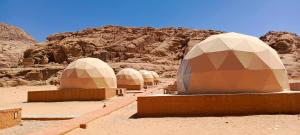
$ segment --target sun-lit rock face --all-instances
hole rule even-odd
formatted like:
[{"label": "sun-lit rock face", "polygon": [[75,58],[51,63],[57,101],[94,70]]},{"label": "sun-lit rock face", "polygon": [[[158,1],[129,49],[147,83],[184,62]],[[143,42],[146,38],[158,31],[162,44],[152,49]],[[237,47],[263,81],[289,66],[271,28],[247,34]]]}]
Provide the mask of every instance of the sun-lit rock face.
[{"label": "sun-lit rock face", "polygon": [[83,89],[88,89],[109,88],[117,88],[116,76],[112,68],[106,63],[96,58],[83,58],[75,61],[69,64],[63,72],[60,81],[61,86],[59,87],[62,89],[74,88]]},{"label": "sun-lit rock face", "polygon": [[226,33],[224,34],[214,35],[194,46],[187,54],[184,58],[180,66],[177,77],[177,88],[180,94],[195,94],[218,93],[235,93],[258,92],[275,92],[289,89],[287,73],[285,68],[280,59],[276,51],[260,40],[258,38],[246,35],[235,33]]},{"label": "sun-lit rock face", "polygon": [[117,83],[118,87],[122,88],[123,87],[129,89],[142,89],[144,85],[144,80],[142,74],[138,71],[134,69],[130,68],[125,68],[121,70],[117,73],[116,78],[117,76]]},{"label": "sun-lit rock face", "polygon": [[144,80],[144,84],[147,85],[152,85],[154,82],[154,77],[153,76],[149,71],[145,70],[141,70],[139,71],[142,75]]}]

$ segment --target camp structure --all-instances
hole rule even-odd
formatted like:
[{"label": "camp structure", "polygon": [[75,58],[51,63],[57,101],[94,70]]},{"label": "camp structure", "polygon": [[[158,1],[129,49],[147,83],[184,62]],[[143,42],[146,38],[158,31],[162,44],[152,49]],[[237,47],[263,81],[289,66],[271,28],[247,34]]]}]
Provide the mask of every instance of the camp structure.
[{"label": "camp structure", "polygon": [[260,92],[277,92],[290,89],[289,88],[287,72],[278,55],[277,52],[262,41],[255,37],[236,33],[225,33],[211,36],[193,47],[183,59],[178,72],[177,79],[177,88],[180,94],[198,94],[221,93],[237,93]]},{"label": "camp structure", "polygon": [[97,100],[101,100],[109,98],[115,96],[116,94],[117,83],[116,76],[112,68],[106,63],[96,58],[81,58],[69,64],[64,70],[60,79],[60,85],[59,90],[39,91],[28,91],[28,102],[45,102],[68,101]]},{"label": "camp structure", "polygon": [[118,88],[126,88],[128,90],[139,90],[143,89],[144,85],[144,80],[142,74],[138,71],[134,69],[130,68],[124,68],[118,72],[116,76],[117,78],[117,84]]},{"label": "camp structure", "polygon": [[153,85],[154,83],[154,77],[153,76],[149,71],[145,70],[140,70],[139,72],[141,73],[144,80],[144,85]]},{"label": "camp structure", "polygon": [[157,72],[153,71],[149,71],[152,75],[154,79],[154,84],[156,85],[160,82],[160,78]]},{"label": "camp structure", "polygon": [[79,89],[88,89],[109,88],[117,88],[116,77],[116,76],[112,68],[106,63],[96,58],[83,58],[78,60],[77,60],[68,65],[64,71],[63,72],[60,81],[60,88],[63,89],[68,89],[72,88]]},{"label": "camp structure", "polygon": [[21,121],[21,117],[22,113],[21,115],[22,109],[20,108],[0,108],[0,130],[6,128],[12,127],[17,125],[21,123],[22,119]]},{"label": "camp structure", "polygon": [[140,96],[137,100],[137,117],[159,117],[182,116],[194,116],[239,115],[266,114],[291,114],[300,113],[300,91],[289,91],[288,79],[286,70],[275,50],[274,50],[256,37],[235,33],[223,33],[225,34],[214,35],[209,37],[205,40],[195,45],[186,55],[183,59],[178,71],[176,83],[176,88],[179,94],[157,95]]}]

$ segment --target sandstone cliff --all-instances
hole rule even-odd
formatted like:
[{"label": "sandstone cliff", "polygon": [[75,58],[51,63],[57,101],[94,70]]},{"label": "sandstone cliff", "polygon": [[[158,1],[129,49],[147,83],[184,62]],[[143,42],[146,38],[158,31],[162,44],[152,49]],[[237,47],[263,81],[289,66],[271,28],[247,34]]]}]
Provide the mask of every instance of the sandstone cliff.
[{"label": "sandstone cliff", "polygon": [[35,41],[30,35],[29,35],[21,29],[14,26],[9,25],[4,23],[0,23],[0,68],[7,67],[17,67],[19,62],[23,57],[23,52],[36,42]]},{"label": "sandstone cliff", "polygon": [[278,52],[280,56],[282,61],[286,67],[289,75],[292,78],[299,78],[300,76],[300,66],[299,62],[300,58],[300,38],[297,34],[293,33],[285,32],[279,32],[271,31],[259,38],[268,44]]},{"label": "sandstone cliff", "polygon": [[168,77],[174,77],[176,73],[179,62],[187,51],[195,44],[203,40],[211,35],[221,33],[221,31],[205,30],[196,30],[180,28],[165,28],[159,29],[148,27],[132,28],[134,27],[108,26],[103,27],[87,29],[77,32],[69,32],[52,35],[50,35],[44,45],[25,51],[24,59],[32,58],[35,64],[60,63],[60,64],[69,63],[81,57],[95,57],[107,62],[117,71],[121,68],[128,67],[139,69],[143,69],[154,70],[158,72],[163,76]]},{"label": "sandstone cliff", "polygon": [[[210,36],[216,34],[222,33],[222,31],[206,30],[199,30],[180,28],[165,28],[137,27],[103,26],[105,27],[91,28],[76,32],[70,32],[60,33],[48,36],[45,42],[33,45],[24,52],[23,60],[19,62],[13,61],[11,65],[19,65],[19,68],[4,68],[0,69],[0,86],[30,85],[51,84],[59,84],[58,79],[62,71],[67,64],[77,59],[84,57],[93,57],[98,58],[109,63],[117,73],[121,68],[130,67],[140,69],[154,70],[164,77],[175,77],[180,61],[183,57],[195,44],[200,42]],[[298,78],[300,74],[298,61],[299,57],[300,37],[294,33],[282,32],[277,32],[271,31],[259,38],[278,51],[283,62],[288,69],[288,73],[291,78]],[[27,37],[25,41],[21,40],[16,40],[18,41],[32,44],[35,40]],[[9,38],[1,38],[9,41],[13,41],[14,35]],[[19,36],[15,36],[15,39],[23,39]],[[1,63],[9,61],[5,60]]]}]

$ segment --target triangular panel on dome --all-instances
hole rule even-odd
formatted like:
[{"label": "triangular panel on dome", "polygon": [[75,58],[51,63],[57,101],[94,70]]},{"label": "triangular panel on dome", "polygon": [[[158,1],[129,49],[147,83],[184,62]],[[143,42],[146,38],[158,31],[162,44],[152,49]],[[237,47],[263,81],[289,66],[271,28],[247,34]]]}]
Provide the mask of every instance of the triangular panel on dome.
[{"label": "triangular panel on dome", "polygon": [[191,59],[188,61],[189,65],[193,65],[191,68],[190,66],[191,70],[192,70],[196,72],[205,72],[213,70],[215,70],[215,66],[213,65],[211,60],[209,59],[207,54],[203,54],[203,55],[198,56],[192,59]]},{"label": "triangular panel on dome", "polygon": [[227,57],[226,58],[223,62],[219,68],[219,70],[234,70],[245,69],[243,65],[237,57],[233,52],[234,51],[228,51]]},{"label": "triangular panel on dome", "polygon": [[215,69],[219,69],[222,63],[224,63],[224,61],[227,57],[228,53],[228,51],[221,51],[217,52],[213,52],[209,53],[206,54],[213,65],[214,65]]},{"label": "triangular panel on dome", "polygon": [[[68,78],[78,78],[79,77],[77,71],[74,69],[68,69],[63,72],[69,73],[65,75],[68,75]],[[64,74],[63,73],[63,75],[64,75]]]},{"label": "triangular panel on dome", "polygon": [[230,49],[220,38],[216,38],[215,40],[210,41],[205,44],[199,46],[205,53],[216,52],[221,51],[225,51]]},{"label": "triangular panel on dome", "polygon": [[273,69],[272,71],[277,81],[281,87],[282,89],[289,90],[290,88],[290,87],[287,83],[283,83],[287,81],[288,81],[288,77],[286,75],[287,73],[285,69]]},{"label": "triangular panel on dome", "polygon": [[78,69],[77,68],[76,73],[79,79],[80,78],[90,78],[91,77],[89,73],[87,73],[91,71],[92,70]]},{"label": "triangular panel on dome", "polygon": [[241,39],[238,37],[223,37],[219,39],[223,41],[221,42],[224,42],[225,45],[229,47],[228,48],[232,49],[236,51],[242,51],[251,52],[253,51],[251,47],[248,44],[247,46],[248,42],[247,44],[246,40]]},{"label": "triangular panel on dome", "polygon": [[281,62],[280,58],[277,58],[275,54],[274,56],[273,52],[272,54],[270,50],[264,50],[266,51],[261,51],[256,53],[257,56],[261,58],[260,59],[264,61],[268,66],[273,68],[274,69],[285,69],[284,65],[282,63],[276,62],[280,60]]},{"label": "triangular panel on dome", "polygon": [[196,45],[188,52],[190,53],[187,53],[184,57],[184,59],[191,59],[200,55],[204,53],[204,52],[200,46],[202,45]]},{"label": "triangular panel on dome", "polygon": [[276,91],[280,91],[282,90],[282,86],[281,88],[280,84],[276,78],[276,76],[271,72],[267,78],[264,83],[264,88],[262,88],[266,91],[264,92]]},{"label": "triangular panel on dome", "polygon": [[255,70],[268,69],[270,68],[269,65],[268,65],[259,57],[254,53],[251,60],[250,64],[248,65],[248,69]]},{"label": "triangular panel on dome", "polygon": [[252,60],[252,58],[254,55],[254,54],[250,52],[240,51],[233,51],[233,52],[236,57],[237,58],[238,58],[240,62],[243,66],[246,70],[249,66]]}]

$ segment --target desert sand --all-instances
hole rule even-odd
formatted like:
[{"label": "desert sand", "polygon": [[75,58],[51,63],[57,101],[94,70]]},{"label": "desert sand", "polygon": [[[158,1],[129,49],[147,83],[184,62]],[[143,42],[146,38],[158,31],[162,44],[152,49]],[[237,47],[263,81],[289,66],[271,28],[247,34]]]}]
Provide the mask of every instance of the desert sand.
[{"label": "desert sand", "polygon": [[43,121],[29,120],[25,120],[27,121],[22,121],[22,123],[23,124],[19,125],[13,127],[0,130],[0,135],[22,135],[31,133],[39,130],[46,127],[50,126],[52,124],[56,124],[61,121]]},{"label": "desert sand", "polygon": [[[0,88],[0,93],[2,93],[0,96],[0,108],[22,107],[22,119],[43,118],[63,118],[78,117],[86,113],[94,111],[100,107],[102,108],[104,104],[108,106],[123,99],[132,97],[134,93],[129,93],[123,96],[110,98],[110,99],[99,101],[83,101],[61,102],[27,102],[27,91],[46,90],[54,90],[58,87],[51,85],[47,85],[45,86],[22,86],[16,87]],[[12,135],[28,134],[57,124],[63,120],[52,120],[48,121],[32,120],[23,120],[21,125],[18,125],[14,127],[0,130],[0,134],[7,135],[7,134]],[[165,82],[160,84],[160,87],[168,84],[175,79],[161,79]],[[163,91],[158,89],[152,93],[155,94],[162,93]],[[149,89],[155,89],[158,87],[152,87]]]},{"label": "desert sand", "polygon": [[112,100],[98,101],[87,101],[81,102],[77,101],[69,102],[32,102],[28,103],[27,100],[27,92],[29,91],[40,90],[55,90],[57,86],[48,85],[46,86],[22,86],[16,87],[2,88],[0,89],[0,93],[2,93],[0,96],[0,108],[4,108],[21,107],[22,109],[22,117],[46,116],[61,115],[59,116],[65,115],[78,116],[85,113],[92,111],[98,108],[98,107],[102,107],[104,103],[108,103]]},{"label": "desert sand", "polygon": [[242,135],[240,134],[249,135],[299,135],[300,131],[300,115],[263,115],[241,116],[215,117],[174,117],[152,118],[135,118],[136,108],[136,103],[134,103],[122,109],[102,118],[100,118],[92,122],[87,125],[87,129],[76,129],[67,134],[70,135],[94,135],[98,134],[111,135],[153,135],[157,134],[162,135],[184,135],[182,134],[191,135],[216,135],[214,134],[223,135]]},{"label": "desert sand", "polygon": [[[300,132],[300,115],[263,115],[241,116],[213,117],[172,117],[150,118],[138,118],[134,115],[137,111],[136,107],[138,106],[134,103],[108,115],[97,119],[87,124],[87,129],[82,129],[78,128],[68,133],[69,135],[94,134],[116,135],[125,134],[129,134],[133,135],[142,134],[146,135],[155,134],[162,134],[166,135],[170,134],[174,135],[187,134],[227,134],[246,134],[250,135],[255,134],[269,134],[280,135],[284,134],[291,135],[298,135]],[[23,108],[24,116],[29,115],[49,116],[54,115],[80,115],[94,110],[99,107],[101,107],[105,101],[108,104],[126,97],[115,97],[110,100],[86,102],[62,102],[44,103],[40,102],[36,103],[26,103],[26,92],[30,90],[43,90],[56,89],[56,87],[48,85],[49,86],[25,86],[6,88],[1,88],[0,103],[1,107],[6,106],[19,106]],[[5,134],[15,135],[31,133],[56,124],[62,121],[43,121],[23,120],[22,124],[11,128],[5,129],[0,131],[0,134],[7,135]],[[161,94],[163,90],[157,90],[152,94]]]}]

